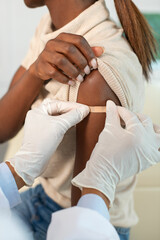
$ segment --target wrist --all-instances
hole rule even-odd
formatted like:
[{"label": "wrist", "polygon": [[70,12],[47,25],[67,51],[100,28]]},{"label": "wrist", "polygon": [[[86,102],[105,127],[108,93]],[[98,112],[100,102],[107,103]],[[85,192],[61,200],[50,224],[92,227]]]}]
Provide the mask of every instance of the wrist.
[{"label": "wrist", "polygon": [[35,66],[34,63],[29,67],[28,72],[30,76],[31,76],[34,81],[37,81],[42,84],[44,83],[44,80],[42,79],[38,76],[37,75],[35,70]]},{"label": "wrist", "polygon": [[17,185],[18,190],[19,189],[26,185],[22,178],[17,174],[14,168],[15,167],[11,167],[13,166],[8,162],[5,162],[9,168],[14,178]]},{"label": "wrist", "polygon": [[106,197],[103,193],[96,189],[88,188],[83,188],[82,191],[82,196],[88,194],[95,194],[101,197],[104,201],[108,209],[110,208],[110,202],[107,196]]}]

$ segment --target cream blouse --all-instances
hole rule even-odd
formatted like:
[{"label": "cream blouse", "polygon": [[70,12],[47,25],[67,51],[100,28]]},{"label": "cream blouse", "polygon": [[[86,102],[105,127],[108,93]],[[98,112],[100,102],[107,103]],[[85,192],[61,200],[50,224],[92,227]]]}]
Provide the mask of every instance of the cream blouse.
[{"label": "cream blouse", "polygon": [[[98,59],[98,69],[110,87],[118,97],[122,105],[136,112],[142,111],[144,95],[144,78],[142,72],[142,68],[136,56],[131,49],[127,41],[123,36],[123,29],[119,28],[110,20],[108,11],[103,0],[99,0],[83,12],[75,19],[60,29],[53,32],[51,28],[51,18],[49,14],[47,14],[42,18],[33,38],[27,55],[21,65],[27,69],[37,58],[44,48],[48,41],[55,38],[62,32],[77,34],[84,36],[91,46],[102,46],[105,50],[104,54]],[[47,169],[40,181],[49,197],[65,208],[71,206],[71,182],[75,157],[76,146],[75,139],[75,128],[68,131],[59,147],[53,156]],[[116,197],[112,208],[110,211],[112,225],[124,227],[129,227],[137,223],[137,217],[134,211],[133,204],[133,192],[135,185],[135,177],[123,181],[117,188]],[[36,101],[33,105],[33,107],[39,105],[44,98],[49,97],[49,98],[76,102],[78,93],[79,83],[72,87],[60,83],[53,79],[49,83],[45,85]]]}]

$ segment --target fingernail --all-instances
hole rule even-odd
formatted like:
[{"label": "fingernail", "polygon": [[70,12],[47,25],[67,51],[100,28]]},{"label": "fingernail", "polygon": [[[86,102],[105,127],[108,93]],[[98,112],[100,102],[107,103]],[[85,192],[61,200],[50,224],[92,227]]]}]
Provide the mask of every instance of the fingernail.
[{"label": "fingernail", "polygon": [[75,82],[70,80],[68,83],[68,85],[73,86],[75,85]]},{"label": "fingernail", "polygon": [[84,71],[86,75],[90,74],[91,71],[89,66],[87,65],[84,69]]},{"label": "fingernail", "polygon": [[77,81],[82,82],[84,81],[84,79],[82,75],[80,73],[77,78],[76,77]]},{"label": "fingernail", "polygon": [[97,60],[95,58],[91,60],[91,64],[93,68],[93,69],[97,69],[98,67]]}]

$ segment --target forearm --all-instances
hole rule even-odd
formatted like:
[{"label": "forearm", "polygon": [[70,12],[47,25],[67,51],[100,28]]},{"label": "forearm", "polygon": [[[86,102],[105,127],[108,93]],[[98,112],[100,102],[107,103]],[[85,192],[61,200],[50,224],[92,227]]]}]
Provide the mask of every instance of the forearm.
[{"label": "forearm", "polygon": [[[90,115],[79,124],[77,125],[76,140],[76,156],[74,170],[74,176],[78,175],[85,167],[86,163],[89,159],[95,145],[98,140],[99,133],[103,130],[104,126],[104,123],[106,115],[104,113],[100,114],[91,113]],[[76,205],[81,195],[81,194],[80,190],[76,187],[72,186],[72,205]],[[95,122],[99,123],[94,127]]]},{"label": "forearm", "polygon": [[102,198],[104,201],[108,209],[110,208],[110,202],[108,198],[102,193],[99,191],[95,189],[89,188],[83,188],[82,191],[82,196],[86,195],[87,194],[95,194]]},{"label": "forearm", "polygon": [[22,126],[24,122],[27,111],[30,109],[31,105],[38,94],[43,84],[43,81],[39,79],[34,78],[30,72],[29,70],[24,72],[24,73],[21,77],[15,84],[11,86],[9,90],[6,94],[0,101],[0,124],[1,122],[0,129],[0,142],[3,142],[11,138],[19,131]]},{"label": "forearm", "polygon": [[12,166],[9,162],[6,162],[6,163],[10,170],[14,178],[17,185],[17,188],[20,189],[24,186],[26,185],[22,178],[17,174]]}]

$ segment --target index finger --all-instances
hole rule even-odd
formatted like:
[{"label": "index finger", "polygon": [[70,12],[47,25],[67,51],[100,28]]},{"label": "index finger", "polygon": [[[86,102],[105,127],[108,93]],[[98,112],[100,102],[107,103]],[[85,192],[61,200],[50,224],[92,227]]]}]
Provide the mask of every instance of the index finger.
[{"label": "index finger", "polygon": [[120,117],[119,117],[116,104],[112,101],[110,100],[108,100],[106,104],[106,115],[107,113],[106,121],[105,125],[107,126],[109,124],[113,125],[111,124],[113,124],[120,127]]}]

